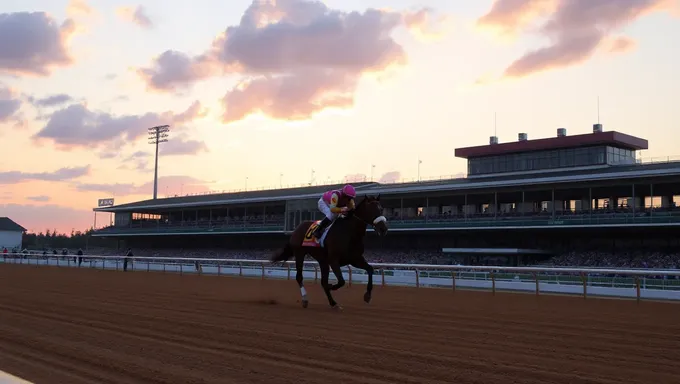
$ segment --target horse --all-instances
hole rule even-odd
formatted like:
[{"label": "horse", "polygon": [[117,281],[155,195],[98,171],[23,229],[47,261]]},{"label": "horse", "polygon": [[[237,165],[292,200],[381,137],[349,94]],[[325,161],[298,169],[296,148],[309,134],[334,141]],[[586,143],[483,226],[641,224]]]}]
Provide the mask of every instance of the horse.
[{"label": "horse", "polygon": [[[318,223],[314,221],[305,221],[299,224],[291,235],[289,240],[280,252],[272,256],[271,262],[284,262],[295,256],[296,272],[296,280],[299,286],[302,298],[302,306],[307,309],[308,303],[307,294],[303,282],[303,269],[305,256],[309,255],[318,262],[321,273],[321,285],[328,299],[329,305],[335,309],[342,309],[332,296],[331,292],[343,287],[345,283],[341,270],[342,266],[350,265],[366,271],[368,275],[368,282],[364,298],[365,303],[370,303],[372,296],[374,268],[364,258],[364,240],[368,224],[381,236],[385,236],[388,230],[379,195],[375,197],[367,196],[357,204],[355,208],[344,215],[340,216],[326,229],[327,233],[322,246],[313,238],[312,234]],[[330,269],[337,278],[337,283],[331,286],[328,283]]]}]

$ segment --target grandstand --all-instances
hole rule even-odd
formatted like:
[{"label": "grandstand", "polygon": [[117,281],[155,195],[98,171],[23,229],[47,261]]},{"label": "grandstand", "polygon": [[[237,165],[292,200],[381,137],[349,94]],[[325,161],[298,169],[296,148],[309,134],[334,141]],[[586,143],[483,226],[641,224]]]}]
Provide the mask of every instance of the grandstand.
[{"label": "grandstand", "polygon": [[[468,160],[468,176],[463,178],[396,184],[370,182],[356,183],[359,195],[380,194],[391,233],[385,239],[369,236],[368,249],[391,248],[437,250],[443,248],[499,247],[546,250],[556,253],[572,252],[577,249],[612,252],[643,248],[663,252],[676,252],[680,247],[679,241],[674,234],[680,224],[680,211],[675,204],[680,192],[680,162],[645,164],[638,160],[637,151],[649,148],[647,140],[614,131],[604,132],[600,124],[595,124],[591,133],[568,136],[565,129],[558,129],[556,137],[530,140],[522,132],[515,142],[499,143],[497,137],[491,137],[488,145],[455,149],[455,155]],[[145,247],[274,248],[302,221],[321,218],[315,204],[321,193],[338,185],[295,188],[153,199],[108,207],[94,208],[94,212],[112,212],[115,216],[113,225],[96,231],[93,236],[115,238],[129,246]]]}]

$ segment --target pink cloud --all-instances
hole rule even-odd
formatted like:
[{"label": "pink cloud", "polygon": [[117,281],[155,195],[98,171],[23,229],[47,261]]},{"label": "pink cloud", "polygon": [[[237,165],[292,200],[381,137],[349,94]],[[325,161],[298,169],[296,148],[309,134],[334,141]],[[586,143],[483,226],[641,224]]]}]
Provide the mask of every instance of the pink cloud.
[{"label": "pink cloud", "polygon": [[539,34],[548,38],[551,43],[544,47],[527,52],[508,66],[505,71],[505,77],[522,77],[543,71],[577,65],[591,58],[614,31],[619,30],[651,12],[663,9],[667,6],[667,0],[591,0],[587,1],[577,0],[497,0],[489,13],[479,19],[478,23],[503,29],[513,31],[529,22],[540,20],[540,16],[546,16],[538,12],[554,5],[554,11],[541,25],[537,30]]},{"label": "pink cloud", "polygon": [[0,36],[13,38],[0,38],[0,73],[16,75],[48,76],[54,68],[72,65],[73,60],[67,47],[67,42],[76,30],[76,26],[72,19],[68,19],[60,25],[56,20],[44,12],[19,12],[15,13],[0,13]]},{"label": "pink cloud", "polygon": [[75,147],[85,147],[89,148],[106,147],[108,153],[122,146],[118,144],[137,140],[147,135],[147,128],[159,125],[170,124],[182,124],[205,115],[199,102],[194,102],[188,109],[178,114],[168,111],[160,113],[148,113],[141,115],[126,115],[118,116],[103,112],[92,111],[84,104],[74,104],[53,113],[43,128],[32,137],[37,140],[48,140],[54,143],[61,149],[69,149]]},{"label": "pink cloud", "polygon": [[0,185],[7,184],[16,184],[32,180],[51,181],[53,182],[73,180],[90,174],[91,169],[89,165],[85,166],[79,167],[67,167],[61,168],[55,171],[43,172],[4,171],[0,173]]},{"label": "pink cloud", "polygon": [[[111,184],[99,183],[79,183],[75,185],[77,190],[85,192],[90,192],[94,191],[99,192],[106,193],[117,196],[132,196],[151,195],[153,190],[153,181],[141,184],[127,183],[115,183]],[[159,177],[158,184],[159,195],[163,195],[166,190],[171,194],[195,194],[204,193],[210,191],[208,186],[209,182],[186,176],[166,176]]]},{"label": "pink cloud", "polygon": [[6,122],[12,120],[16,121],[18,117],[18,113],[22,105],[22,102],[18,95],[17,95],[10,89],[3,86],[0,82],[0,123]]},{"label": "pink cloud", "polygon": [[147,13],[146,9],[143,6],[139,5],[135,7],[121,7],[116,10],[116,14],[123,20],[128,21],[137,25],[143,28],[153,28],[153,23]]},{"label": "pink cloud", "polygon": [[370,9],[363,12],[347,12],[330,9],[321,1],[298,0],[281,0],[274,2],[254,1],[245,12],[239,24],[228,28],[213,41],[210,48],[195,56],[170,50],[159,55],[150,66],[138,69],[138,73],[150,89],[159,92],[174,92],[190,88],[195,82],[222,75],[242,76],[241,83],[222,98],[225,110],[223,120],[227,123],[243,119],[250,115],[260,113],[276,119],[306,119],[325,108],[350,108],[354,103],[353,94],[361,75],[368,72],[380,72],[392,66],[406,64],[407,56],[403,48],[390,36],[398,27],[423,28],[431,20],[430,11],[416,12],[408,14]]}]

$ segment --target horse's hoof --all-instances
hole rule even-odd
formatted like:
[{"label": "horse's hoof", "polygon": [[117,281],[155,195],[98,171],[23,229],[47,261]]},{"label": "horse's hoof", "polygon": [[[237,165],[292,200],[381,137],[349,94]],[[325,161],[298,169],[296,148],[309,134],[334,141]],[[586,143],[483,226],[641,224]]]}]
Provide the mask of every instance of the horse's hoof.
[{"label": "horse's hoof", "polygon": [[338,304],[335,305],[331,308],[337,311],[341,311],[344,309]]},{"label": "horse's hoof", "polygon": [[303,300],[302,302],[302,306],[303,308],[307,308],[309,303],[307,300]]},{"label": "horse's hoof", "polygon": [[372,298],[370,294],[365,294],[364,297],[364,302],[368,304],[370,303]]}]

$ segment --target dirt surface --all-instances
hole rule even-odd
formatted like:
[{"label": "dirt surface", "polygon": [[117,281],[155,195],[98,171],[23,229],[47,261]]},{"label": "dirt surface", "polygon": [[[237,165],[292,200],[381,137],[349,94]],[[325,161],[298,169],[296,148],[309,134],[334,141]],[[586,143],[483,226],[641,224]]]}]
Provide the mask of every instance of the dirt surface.
[{"label": "dirt surface", "polygon": [[678,383],[680,372],[680,304],[622,300],[512,294],[387,287],[374,289],[373,302],[368,306],[361,301],[365,287],[360,285],[342,289],[335,294],[345,311],[331,311],[319,286],[306,283],[311,305],[305,310],[299,304],[299,291],[294,281],[257,280],[212,276],[194,276],[138,272],[124,272],[11,265],[0,265],[0,369],[38,383],[361,383],[390,384],[413,383]]}]

